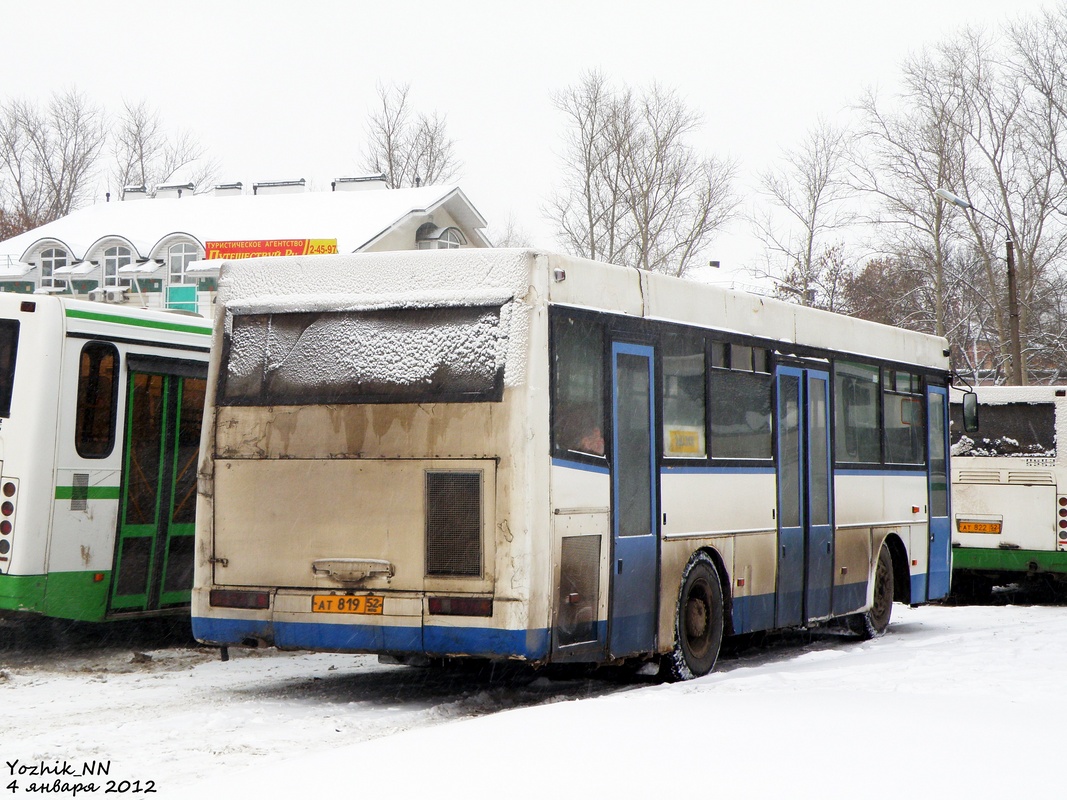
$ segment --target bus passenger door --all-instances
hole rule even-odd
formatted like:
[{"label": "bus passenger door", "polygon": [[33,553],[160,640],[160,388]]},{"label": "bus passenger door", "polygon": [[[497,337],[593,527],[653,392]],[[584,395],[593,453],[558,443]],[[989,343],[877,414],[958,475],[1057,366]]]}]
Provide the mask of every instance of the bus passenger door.
[{"label": "bus passenger door", "polygon": [[653,387],[654,383],[654,359],[652,347],[614,342],[612,346],[612,456],[613,557],[611,583],[609,652],[615,658],[653,650],[655,646],[657,577],[657,513]]},{"label": "bus passenger door", "polygon": [[833,562],[833,533],[831,515],[829,424],[829,375],[824,371],[781,366],[777,372],[777,434],[779,515],[778,570],[775,623],[777,627],[794,626],[830,615]]},{"label": "bus passenger door", "polygon": [[807,494],[808,508],[807,565],[805,599],[805,614],[807,621],[830,616],[834,558],[831,493],[829,373],[806,369],[807,443]]},{"label": "bus passenger door", "polygon": [[948,425],[947,421],[948,405],[947,388],[931,386],[927,390],[928,435],[929,537],[927,599],[932,600],[944,597],[949,593],[951,573],[951,528],[950,523],[947,458],[948,448]]},{"label": "bus passenger door", "polygon": [[187,374],[165,373],[166,367],[153,364],[142,366],[139,360],[131,356],[128,378],[123,463],[120,494],[120,515],[110,599],[111,613],[134,613],[188,605],[191,593],[198,451],[206,384],[203,365],[195,364],[174,368]]},{"label": "bus passenger door", "polygon": [[794,626],[803,623],[804,547],[805,506],[803,502],[804,480],[801,467],[805,462],[802,431],[801,404],[803,370],[789,367],[779,367],[777,375],[778,524],[779,532],[775,623],[776,627]]}]

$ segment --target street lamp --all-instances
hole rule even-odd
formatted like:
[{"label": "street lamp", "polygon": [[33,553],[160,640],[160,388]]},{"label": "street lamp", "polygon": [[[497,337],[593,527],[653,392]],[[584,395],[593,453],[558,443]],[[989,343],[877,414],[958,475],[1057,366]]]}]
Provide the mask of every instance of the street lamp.
[{"label": "street lamp", "polygon": [[999,221],[975,207],[968,201],[943,188],[937,188],[934,193],[939,198],[966,211],[970,210],[1005,228],[1006,236],[1006,252],[1010,347],[1013,368],[1011,383],[1015,385],[1026,385],[1026,377],[1022,360],[1021,341],[1013,243],[1010,230]]}]

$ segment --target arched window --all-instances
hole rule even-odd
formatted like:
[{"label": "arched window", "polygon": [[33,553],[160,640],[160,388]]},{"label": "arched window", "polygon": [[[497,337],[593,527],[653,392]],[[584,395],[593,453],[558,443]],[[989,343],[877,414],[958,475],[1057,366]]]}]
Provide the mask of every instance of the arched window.
[{"label": "arched window", "polygon": [[104,254],[104,286],[130,286],[129,279],[120,278],[118,271],[120,267],[128,265],[132,262],[131,250],[123,246],[115,246],[105,249]]},{"label": "arched window", "polygon": [[189,263],[199,258],[199,249],[196,245],[188,243],[172,244],[168,249],[168,259],[169,285],[196,284],[195,277],[186,275],[186,269]]},{"label": "arched window", "polygon": [[438,249],[452,249],[459,248],[466,243],[460,231],[457,228],[451,227],[444,231],[438,241]]},{"label": "arched window", "polygon": [[430,221],[420,226],[416,232],[416,248],[420,250],[439,249],[450,249],[459,248],[467,244],[466,239],[457,227],[440,228]]},{"label": "arched window", "polygon": [[40,287],[48,287],[65,288],[66,284],[63,280],[54,278],[54,271],[67,265],[68,258],[66,250],[59,248],[51,248],[43,251],[40,256]]}]

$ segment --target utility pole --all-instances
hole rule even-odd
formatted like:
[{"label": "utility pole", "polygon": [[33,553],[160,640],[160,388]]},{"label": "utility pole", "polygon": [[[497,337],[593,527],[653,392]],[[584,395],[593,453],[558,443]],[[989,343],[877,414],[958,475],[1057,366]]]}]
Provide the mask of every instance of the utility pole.
[{"label": "utility pole", "polygon": [[1022,359],[1020,325],[1016,280],[1013,242],[1009,236],[1006,243],[1007,279],[1009,314],[1009,329],[1012,364],[1012,385],[1027,385],[1027,379]]}]

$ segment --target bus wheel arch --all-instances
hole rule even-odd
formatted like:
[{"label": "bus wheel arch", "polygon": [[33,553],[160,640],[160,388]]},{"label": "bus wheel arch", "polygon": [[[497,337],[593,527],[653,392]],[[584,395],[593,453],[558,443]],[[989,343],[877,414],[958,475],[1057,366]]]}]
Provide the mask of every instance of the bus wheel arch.
[{"label": "bus wheel arch", "polygon": [[716,663],[726,627],[727,619],[721,569],[715,556],[699,549],[692,557],[683,572],[674,617],[674,645],[672,650],[662,657],[661,672],[667,680],[686,680],[705,675],[712,671]]},{"label": "bus wheel arch", "polygon": [[903,542],[899,536],[891,532],[884,540],[884,546],[888,548],[892,561],[893,576],[894,582],[893,601],[911,605],[911,585],[909,565],[910,563],[908,553]]},{"label": "bus wheel arch", "polygon": [[892,555],[893,547],[891,541],[892,537],[887,537],[880,546],[874,572],[874,583],[871,604],[866,611],[850,615],[846,619],[848,628],[865,640],[876,638],[884,634],[888,627],[891,618],[892,604],[898,593],[896,576],[899,560]]}]

